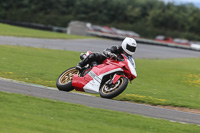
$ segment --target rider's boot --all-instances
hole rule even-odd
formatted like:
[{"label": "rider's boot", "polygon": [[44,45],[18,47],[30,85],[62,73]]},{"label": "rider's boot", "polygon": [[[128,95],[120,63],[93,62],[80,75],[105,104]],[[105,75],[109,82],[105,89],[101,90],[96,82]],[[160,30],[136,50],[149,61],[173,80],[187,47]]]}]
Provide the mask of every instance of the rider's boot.
[{"label": "rider's boot", "polygon": [[[77,70],[83,70],[83,67],[88,64],[90,64],[95,61],[100,62],[101,62],[106,59],[106,57],[98,53],[93,53],[87,56],[88,57],[83,58],[83,60],[79,62],[79,63],[76,67]],[[95,64],[92,65],[95,66]]]},{"label": "rider's boot", "polygon": [[76,67],[77,70],[81,71],[83,68],[78,64]]},{"label": "rider's boot", "polygon": [[84,69],[82,68],[89,63],[89,58],[88,57],[84,58],[84,59],[80,61],[76,67],[76,69],[80,71]]}]

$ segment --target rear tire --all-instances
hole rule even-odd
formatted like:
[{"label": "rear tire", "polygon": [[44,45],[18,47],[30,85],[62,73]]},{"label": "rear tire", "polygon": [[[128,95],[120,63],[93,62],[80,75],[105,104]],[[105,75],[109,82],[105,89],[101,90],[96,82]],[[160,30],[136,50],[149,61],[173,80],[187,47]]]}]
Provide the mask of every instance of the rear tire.
[{"label": "rear tire", "polygon": [[79,71],[74,67],[73,67],[71,68],[70,68],[63,72],[58,78],[56,84],[57,88],[62,91],[66,91],[68,92],[73,90],[74,88],[72,85],[72,79],[74,74],[78,74]]},{"label": "rear tire", "polygon": [[107,82],[104,83],[100,89],[100,96],[103,98],[113,99],[112,98],[117,96],[123,92],[126,88],[128,84],[128,79],[124,77],[120,77],[118,81],[114,84],[109,87],[105,84],[111,80],[110,78]]}]

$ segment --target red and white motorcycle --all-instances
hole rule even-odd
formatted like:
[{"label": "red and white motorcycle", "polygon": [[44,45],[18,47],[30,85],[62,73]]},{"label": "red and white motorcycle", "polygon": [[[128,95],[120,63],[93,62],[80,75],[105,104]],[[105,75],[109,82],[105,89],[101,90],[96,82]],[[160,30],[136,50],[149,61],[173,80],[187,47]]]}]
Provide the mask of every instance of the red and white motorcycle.
[{"label": "red and white motorcycle", "polygon": [[[100,93],[100,96],[104,98],[112,98],[117,96],[123,92],[126,88],[128,84],[128,81],[135,79],[137,75],[134,67],[132,64],[124,54],[121,54],[121,59],[114,60],[110,58],[106,59],[102,64],[94,65],[96,63],[89,64],[80,72],[74,67],[70,68],[66,70],[58,77],[57,82],[56,84],[58,89],[62,91],[71,91],[75,89],[77,91],[87,92],[92,93]],[[87,56],[92,53],[89,51],[84,55],[88,55]]]}]

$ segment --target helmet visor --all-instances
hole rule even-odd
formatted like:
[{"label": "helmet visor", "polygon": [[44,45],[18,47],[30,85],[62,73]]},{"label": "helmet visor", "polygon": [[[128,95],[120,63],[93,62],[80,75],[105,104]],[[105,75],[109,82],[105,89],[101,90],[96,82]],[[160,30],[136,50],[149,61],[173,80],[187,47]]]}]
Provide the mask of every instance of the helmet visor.
[{"label": "helmet visor", "polygon": [[127,43],[126,48],[127,50],[131,52],[135,52],[136,51],[136,47],[132,46],[128,44]]}]

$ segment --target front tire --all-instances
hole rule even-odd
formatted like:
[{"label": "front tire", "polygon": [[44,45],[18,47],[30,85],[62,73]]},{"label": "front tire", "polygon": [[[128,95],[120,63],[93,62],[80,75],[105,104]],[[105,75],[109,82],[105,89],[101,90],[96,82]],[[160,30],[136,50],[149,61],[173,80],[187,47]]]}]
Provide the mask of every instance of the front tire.
[{"label": "front tire", "polygon": [[102,86],[100,89],[100,95],[103,99],[104,98],[112,99],[112,98],[117,96],[123,92],[126,88],[128,84],[128,79],[124,77],[120,77],[119,79],[115,84],[111,85],[108,86],[107,83],[112,79],[110,79],[106,82]]},{"label": "front tire", "polygon": [[70,68],[63,72],[58,78],[56,84],[57,88],[62,91],[66,91],[68,92],[73,90],[74,88],[72,85],[72,79],[74,74],[78,74],[79,71],[74,67],[73,67],[71,68]]}]

